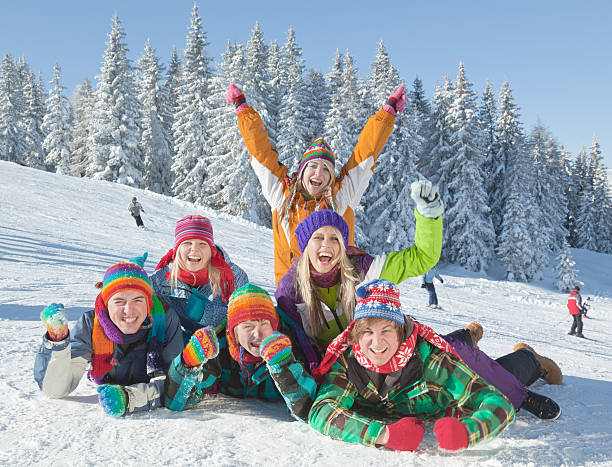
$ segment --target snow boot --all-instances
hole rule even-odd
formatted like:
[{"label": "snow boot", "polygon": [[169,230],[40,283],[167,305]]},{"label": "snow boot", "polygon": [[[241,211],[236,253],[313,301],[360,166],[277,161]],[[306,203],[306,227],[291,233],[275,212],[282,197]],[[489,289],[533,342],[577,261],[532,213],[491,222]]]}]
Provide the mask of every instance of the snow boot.
[{"label": "snow boot", "polygon": [[541,377],[549,384],[561,384],[563,377],[562,373],[558,365],[551,359],[540,355],[530,346],[524,343],[519,343],[514,347],[514,351],[521,349],[525,349],[533,353],[535,357],[541,366]]},{"label": "snow boot", "polygon": [[561,414],[561,408],[555,401],[548,397],[527,390],[527,397],[520,406],[520,409],[524,409],[533,414],[537,417],[544,420],[556,420]]},{"label": "snow boot", "polygon": [[581,338],[585,338],[585,337],[582,333],[578,333],[576,334],[575,335],[575,336]]},{"label": "snow boot", "polygon": [[570,331],[569,333],[568,331],[568,335],[572,335],[571,336],[575,335],[575,332]]},{"label": "snow boot", "polygon": [[472,346],[477,349],[479,348],[477,344],[478,344],[479,340],[483,337],[483,327],[477,322],[472,322],[463,329],[466,329],[470,334],[472,342]]}]

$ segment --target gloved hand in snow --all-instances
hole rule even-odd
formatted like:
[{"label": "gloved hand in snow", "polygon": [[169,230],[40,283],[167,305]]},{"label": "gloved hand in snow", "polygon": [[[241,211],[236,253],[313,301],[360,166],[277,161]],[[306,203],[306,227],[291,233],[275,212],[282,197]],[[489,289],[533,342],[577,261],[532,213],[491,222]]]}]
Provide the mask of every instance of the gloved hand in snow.
[{"label": "gloved hand in snow", "polygon": [[64,305],[60,303],[52,303],[43,310],[40,315],[40,319],[46,327],[49,339],[53,341],[62,341],[68,336],[68,323],[64,310]]},{"label": "gloved hand in snow", "polygon": [[134,263],[144,268],[144,265],[148,256],[148,252],[144,252],[142,256],[138,256],[130,258],[128,261],[132,263]]},{"label": "gloved hand in snow", "polygon": [[443,285],[444,281],[443,278],[442,280],[441,278],[440,281]]},{"label": "gloved hand in snow", "polygon": [[123,416],[126,410],[128,399],[127,394],[121,386],[117,385],[100,385],[97,389],[100,404],[107,415],[117,418]]},{"label": "gloved hand in snow", "polygon": [[440,197],[437,184],[433,185],[429,180],[421,180],[420,181],[416,181],[411,184],[411,197],[415,202],[417,211],[424,217],[433,218],[439,217],[444,212],[444,207]]},{"label": "gloved hand in snow", "polygon": [[228,91],[226,95],[226,102],[229,104],[234,104],[235,108],[237,114],[250,106],[247,103],[244,95],[241,89],[240,89],[232,83],[231,83],[229,87]]},{"label": "gloved hand in snow", "polygon": [[406,98],[405,89],[403,85],[398,87],[396,91],[390,96],[387,102],[383,107],[383,109],[392,115],[396,116],[396,113],[400,113],[404,110]]},{"label": "gloved hand in snow", "polygon": [[466,429],[458,419],[451,417],[444,417],[436,420],[434,427],[434,432],[440,448],[451,451],[455,451],[467,448],[469,444],[468,441],[468,433]]},{"label": "gloved hand in snow", "polygon": [[292,347],[290,339],[285,335],[275,330],[270,336],[262,340],[260,347],[260,355],[267,363],[272,365],[276,364],[280,364],[289,359],[292,353]]},{"label": "gloved hand in snow", "polygon": [[423,423],[420,419],[413,417],[405,417],[394,423],[387,425],[388,435],[388,439],[385,446],[398,451],[415,451],[422,441],[425,430]]},{"label": "gloved hand in snow", "polygon": [[204,327],[194,332],[182,353],[183,364],[187,367],[195,367],[200,365],[208,360],[217,357],[219,350],[219,343],[214,328],[210,327]]}]

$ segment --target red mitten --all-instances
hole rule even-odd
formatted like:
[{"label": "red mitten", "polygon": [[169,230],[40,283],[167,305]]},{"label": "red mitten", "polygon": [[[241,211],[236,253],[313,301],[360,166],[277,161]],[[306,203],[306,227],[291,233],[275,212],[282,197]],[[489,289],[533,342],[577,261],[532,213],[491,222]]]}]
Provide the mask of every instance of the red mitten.
[{"label": "red mitten", "polygon": [[467,448],[468,446],[468,433],[466,429],[458,419],[451,417],[444,417],[436,421],[434,427],[434,432],[440,448],[451,451],[455,451]]},{"label": "red mitten", "polygon": [[398,451],[415,451],[422,441],[425,430],[423,423],[420,419],[413,417],[404,417],[397,422],[386,426],[389,436],[385,446]]}]

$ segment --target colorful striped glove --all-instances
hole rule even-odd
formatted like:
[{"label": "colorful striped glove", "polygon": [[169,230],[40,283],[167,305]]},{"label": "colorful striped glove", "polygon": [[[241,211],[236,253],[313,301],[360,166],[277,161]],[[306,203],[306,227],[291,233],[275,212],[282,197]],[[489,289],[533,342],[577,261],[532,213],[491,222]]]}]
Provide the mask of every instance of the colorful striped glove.
[{"label": "colorful striped glove", "polygon": [[468,446],[468,433],[466,429],[458,419],[451,417],[444,417],[435,421],[434,432],[440,448],[451,451],[455,451],[467,448]]},{"label": "colorful striped glove", "polygon": [[275,330],[271,335],[263,340],[260,345],[260,355],[267,363],[273,365],[280,364],[289,358],[292,353],[292,347],[291,340],[285,335]]},{"label": "colorful striped glove", "polygon": [[106,414],[119,419],[125,413],[128,401],[128,396],[121,386],[115,385],[100,385],[97,389],[100,404]]},{"label": "colorful striped glove", "polygon": [[396,113],[400,113],[404,110],[406,97],[404,86],[403,85],[398,87],[396,91],[390,96],[387,102],[383,107],[383,109],[392,115],[396,116]]},{"label": "colorful striped glove", "polygon": [[219,350],[219,343],[214,328],[210,327],[204,327],[194,332],[182,353],[183,364],[187,367],[195,367],[200,365],[208,360],[217,357]]},{"label": "colorful striped glove", "polygon": [[53,341],[63,341],[68,335],[68,323],[64,310],[64,305],[60,303],[52,303],[43,310],[40,315],[40,318],[47,330],[49,339]]},{"label": "colorful striped glove", "polygon": [[394,423],[387,425],[388,435],[388,439],[385,446],[398,451],[415,451],[422,441],[425,431],[423,423],[420,419],[413,417],[405,417]]},{"label": "colorful striped glove", "polygon": [[229,87],[228,91],[226,95],[226,102],[234,105],[236,110],[237,114],[250,106],[246,102],[246,100],[242,90],[235,86],[232,82]]}]

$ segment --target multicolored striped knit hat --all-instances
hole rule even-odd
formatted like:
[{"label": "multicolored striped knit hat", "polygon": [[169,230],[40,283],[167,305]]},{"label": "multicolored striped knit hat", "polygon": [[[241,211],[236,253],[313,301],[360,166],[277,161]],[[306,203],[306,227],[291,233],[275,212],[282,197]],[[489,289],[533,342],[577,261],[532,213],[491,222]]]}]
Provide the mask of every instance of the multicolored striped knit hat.
[{"label": "multicolored striped knit hat", "polygon": [[110,298],[115,294],[123,290],[134,290],[142,292],[145,296],[147,301],[149,315],[153,307],[153,293],[151,283],[145,270],[140,266],[134,263],[128,262],[122,262],[109,267],[106,271],[102,282],[97,284],[101,288],[100,295],[105,305],[107,305]]},{"label": "multicolored striped knit hat", "polygon": [[252,363],[261,360],[248,354],[241,358],[240,346],[236,340],[234,332],[234,328],[239,324],[245,321],[252,320],[269,320],[274,330],[277,330],[279,325],[279,317],[274,305],[268,293],[263,289],[252,284],[246,284],[233,292],[228,301],[226,335],[230,354],[235,361],[246,363]]},{"label": "multicolored striped knit hat", "polygon": [[333,179],[335,175],[335,158],[328,143],[322,138],[320,138],[311,143],[302,156],[298,170],[298,179],[300,179],[303,171],[308,162],[315,160],[321,160],[327,164]]},{"label": "multicolored striped knit hat", "polygon": [[345,247],[348,248],[349,240],[349,229],[347,224],[341,215],[334,211],[325,209],[313,212],[306,217],[295,229],[295,233],[300,251],[303,253],[313,233],[320,228],[326,226],[331,226],[336,228],[340,231]]},{"label": "multicolored striped knit hat", "polygon": [[175,229],[175,242],[174,247],[175,255],[179,245],[184,241],[191,239],[201,239],[207,242],[213,251],[215,247],[213,236],[213,230],[212,225],[209,219],[200,215],[189,215],[177,221]]},{"label": "multicolored striped knit hat", "polygon": [[377,317],[387,319],[403,325],[405,321],[399,298],[399,290],[395,284],[383,279],[376,279],[358,288],[356,293],[359,298],[356,304],[354,312],[354,321],[364,318],[371,317]]}]

